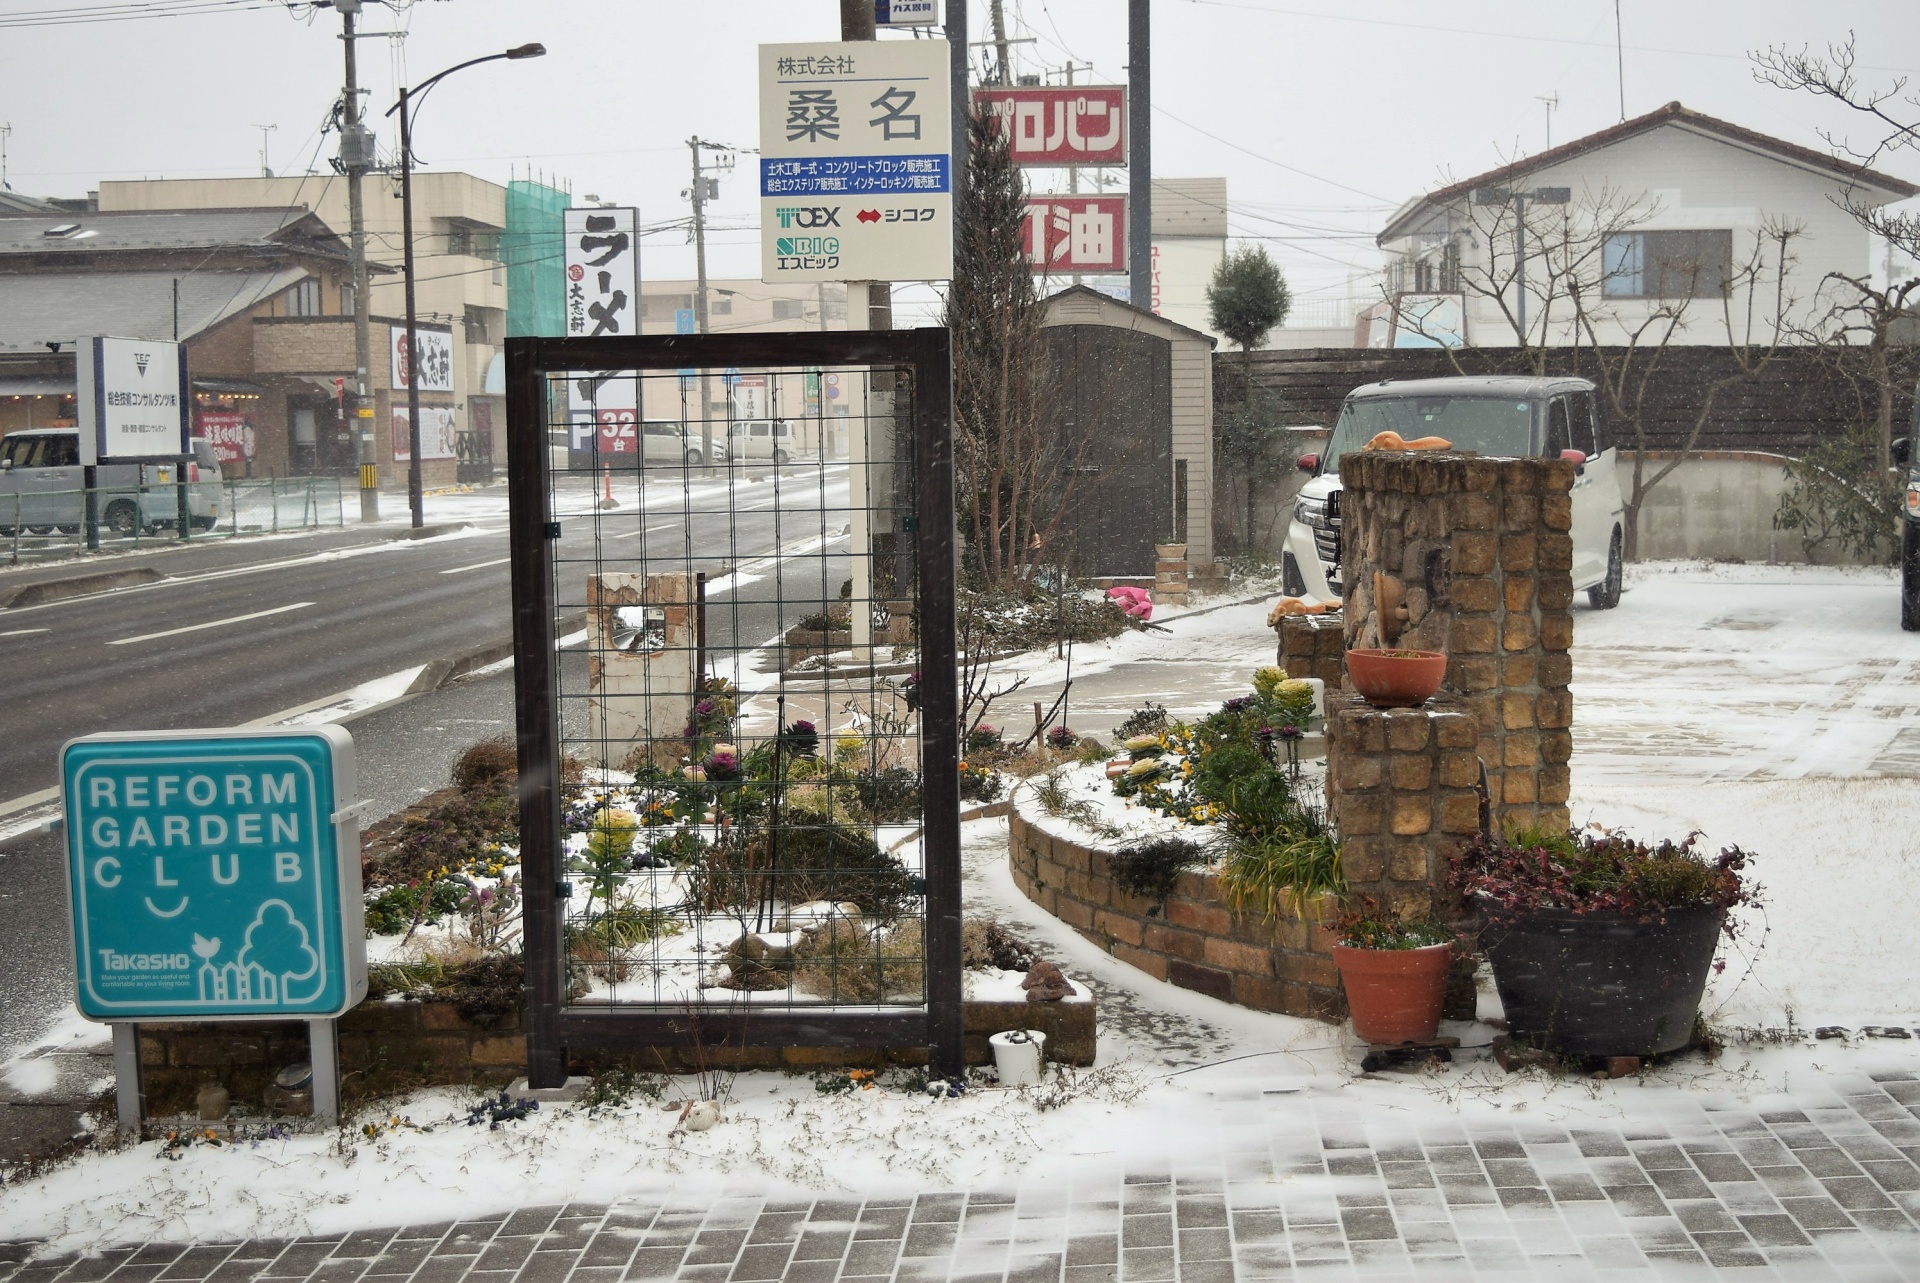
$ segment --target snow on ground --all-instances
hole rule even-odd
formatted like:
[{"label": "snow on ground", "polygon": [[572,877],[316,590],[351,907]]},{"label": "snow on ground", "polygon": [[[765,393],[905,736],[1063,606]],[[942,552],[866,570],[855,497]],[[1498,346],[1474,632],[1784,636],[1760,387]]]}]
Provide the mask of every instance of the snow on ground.
[{"label": "snow on ground", "polygon": [[[1040,946],[1100,1003],[1100,1068],[1055,1093],[983,1090],[944,1100],[877,1090],[822,1096],[807,1078],[753,1073],[735,1080],[727,1123],[701,1134],[674,1130],[675,1114],[646,1101],[598,1114],[555,1104],[497,1131],[464,1125],[469,1095],[451,1089],[417,1093],[394,1108],[427,1132],[365,1116],[362,1130],[186,1150],[167,1163],[154,1143],[89,1156],[6,1192],[7,1231],[70,1249],[143,1238],[202,1241],[486,1215],[520,1205],[660,1192],[690,1202],[738,1188],[870,1191],[1040,1182],[1138,1158],[1219,1155],[1263,1094],[1297,1094],[1313,1117],[1363,1119],[1377,1141],[1394,1127],[1510,1119],[1605,1127],[1682,1118],[1705,1106],[1804,1107],[1835,1074],[1916,1067],[1916,1042],[1734,1041],[1717,1063],[1686,1057],[1621,1082],[1501,1072],[1479,1053],[1493,1031],[1475,1022],[1447,1026],[1467,1050],[1444,1072],[1360,1078],[1347,1028],[1250,1011],[1152,980],[1101,951],[1019,895],[1006,868],[1006,821],[985,818],[964,827],[967,912],[992,914]],[[1907,941],[1917,898],[1910,834],[1920,830],[1920,752],[1909,742],[1920,702],[1920,637],[1898,632],[1891,581],[1884,574],[1795,568],[1657,566],[1636,569],[1620,610],[1576,614],[1574,814],[1655,834],[1700,827],[1713,843],[1737,842],[1756,851],[1769,905],[1710,992],[1706,1008],[1724,1025],[1825,1024],[1920,1022]],[[1118,713],[1149,696],[1179,712],[1203,712],[1243,689],[1252,670],[1274,654],[1262,604],[1173,619],[1170,634],[1130,634],[1102,648],[1076,647],[1075,673],[1115,683],[1103,699]]]}]

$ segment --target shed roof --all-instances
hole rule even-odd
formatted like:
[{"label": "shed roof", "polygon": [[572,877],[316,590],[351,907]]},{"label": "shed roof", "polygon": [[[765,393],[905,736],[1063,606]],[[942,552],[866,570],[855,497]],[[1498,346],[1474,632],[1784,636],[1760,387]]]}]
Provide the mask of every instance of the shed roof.
[{"label": "shed roof", "polygon": [[1217,346],[1218,340],[1202,331],[1196,330],[1084,285],[1073,285],[1043,299],[1046,314],[1042,323],[1048,325],[1081,323],[1076,319],[1061,317],[1058,305],[1067,301],[1085,302],[1094,300],[1104,308],[1116,309],[1133,320],[1131,328],[1153,331],[1165,327],[1161,337],[1202,340],[1210,347]]},{"label": "shed roof", "polygon": [[1451,184],[1408,201],[1396,212],[1375,241],[1382,245],[1405,234],[1424,212],[1466,200],[1475,187],[1500,185],[1660,128],[1678,127],[1742,147],[1771,154],[1783,161],[1824,172],[1847,184],[1873,189],[1890,201],[1920,195],[1920,188],[1897,177],[1836,158],[1829,154],[1754,131],[1685,107],[1676,100],[1652,111],[1499,168]]},{"label": "shed roof", "polygon": [[102,212],[0,212],[0,256],[19,255],[88,254],[212,250],[248,250],[269,254],[301,253],[349,261],[349,246],[323,220],[305,209],[272,207],[236,209]]},{"label": "shed roof", "polygon": [[68,344],[81,337],[105,335],[166,340],[174,335],[174,286],[179,286],[179,335],[182,340],[193,338],[284,290],[309,275],[297,266],[245,272],[196,273],[91,271],[0,275],[0,351],[44,350],[48,343]]}]

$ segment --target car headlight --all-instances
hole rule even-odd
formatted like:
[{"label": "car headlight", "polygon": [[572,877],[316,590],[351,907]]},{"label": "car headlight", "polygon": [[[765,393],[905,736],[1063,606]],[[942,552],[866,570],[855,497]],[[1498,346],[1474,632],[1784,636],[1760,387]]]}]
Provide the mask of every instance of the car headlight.
[{"label": "car headlight", "polygon": [[1312,526],[1318,522],[1323,505],[1313,500],[1304,498],[1297,501],[1293,515],[1293,521]]}]

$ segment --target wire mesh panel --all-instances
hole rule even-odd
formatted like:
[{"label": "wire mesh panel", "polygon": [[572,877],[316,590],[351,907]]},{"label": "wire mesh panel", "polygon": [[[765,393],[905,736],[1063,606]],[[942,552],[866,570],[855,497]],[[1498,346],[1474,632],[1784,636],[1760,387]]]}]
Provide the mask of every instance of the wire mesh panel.
[{"label": "wire mesh panel", "polygon": [[907,334],[529,341],[510,345],[509,427],[532,1055],[550,1078],[563,1074],[561,1048],[725,1039],[754,1044],[883,1043],[958,1052],[957,757],[952,690],[951,486],[944,331]]}]

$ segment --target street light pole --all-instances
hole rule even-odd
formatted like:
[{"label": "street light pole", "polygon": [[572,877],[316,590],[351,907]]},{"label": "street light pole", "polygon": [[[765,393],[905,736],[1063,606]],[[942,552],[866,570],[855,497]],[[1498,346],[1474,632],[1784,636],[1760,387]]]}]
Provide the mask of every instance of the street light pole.
[{"label": "street light pole", "polygon": [[401,86],[397,103],[387,114],[399,113],[403,232],[403,267],[405,278],[406,376],[409,413],[408,435],[409,447],[408,487],[411,524],[415,530],[424,527],[419,408],[416,282],[411,191],[411,139],[412,99],[423,97],[435,84],[453,73],[482,63],[504,59],[516,60],[542,56],[547,52],[540,43],[528,43],[503,52],[472,59],[439,72],[413,89]]}]

